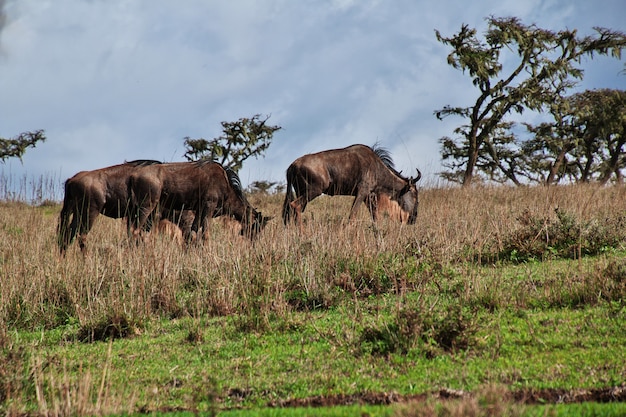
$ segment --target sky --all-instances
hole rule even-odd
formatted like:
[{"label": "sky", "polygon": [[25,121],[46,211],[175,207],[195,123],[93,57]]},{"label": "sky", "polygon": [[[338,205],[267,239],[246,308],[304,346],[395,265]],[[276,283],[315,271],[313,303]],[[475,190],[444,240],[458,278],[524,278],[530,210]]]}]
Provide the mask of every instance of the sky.
[{"label": "sky", "polygon": [[[270,116],[269,123],[280,126],[263,158],[247,160],[239,174],[245,186],[256,180],[284,182],[285,170],[292,161],[303,154],[361,143],[379,143],[391,152],[397,168],[410,176],[419,167],[426,183],[436,184],[441,165],[439,138],[450,135],[464,120],[452,117],[439,121],[433,112],[446,106],[470,106],[478,95],[468,76],[449,66],[446,61],[450,48],[436,41],[435,30],[452,37],[465,24],[484,34],[487,17],[517,17],[525,24],[550,30],[577,29],[580,35],[592,35],[597,26],[626,32],[626,3],[622,0],[481,0],[477,1],[363,0],[0,0],[0,137],[13,138],[22,132],[43,129],[48,140],[27,151],[22,160],[12,158],[0,164],[1,188],[20,188],[42,180],[58,185],[79,171],[96,169],[135,159],[184,161],[184,137],[212,139],[222,134],[220,122],[256,115]],[[626,88],[625,61],[599,57],[581,62],[586,76],[576,89]]]}]

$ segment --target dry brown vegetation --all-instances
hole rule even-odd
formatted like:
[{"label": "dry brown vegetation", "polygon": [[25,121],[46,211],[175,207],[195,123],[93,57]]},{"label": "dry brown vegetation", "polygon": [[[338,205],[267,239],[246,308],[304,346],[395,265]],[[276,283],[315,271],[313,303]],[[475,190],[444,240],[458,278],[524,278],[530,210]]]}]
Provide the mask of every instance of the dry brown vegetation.
[{"label": "dry brown vegetation", "polygon": [[[98,376],[87,370],[75,381],[47,373],[45,364],[14,342],[15,331],[52,329],[71,324],[73,341],[88,342],[140,335],[150,320],[192,317],[230,316],[240,331],[262,332],[293,312],[329,309],[349,300],[364,300],[380,294],[396,294],[398,309],[393,316],[378,323],[364,322],[345,343],[355,355],[371,355],[383,358],[393,353],[403,354],[417,346],[427,359],[472,347],[476,322],[466,307],[491,311],[501,308],[525,309],[540,306],[555,308],[594,305],[604,301],[622,303],[626,296],[626,263],[611,255],[587,266],[581,261],[577,269],[560,270],[545,263],[545,277],[503,281],[501,268],[476,268],[480,265],[505,265],[565,258],[576,259],[586,256],[625,250],[626,187],[581,185],[545,188],[432,188],[421,190],[418,223],[411,227],[386,218],[374,225],[364,208],[355,222],[347,222],[351,198],[322,196],[311,203],[305,213],[304,234],[296,227],[284,227],[279,218],[283,195],[252,194],[249,201],[264,213],[276,216],[254,243],[240,236],[230,220],[212,220],[209,238],[203,245],[184,248],[176,234],[154,234],[138,248],[128,244],[124,222],[100,216],[88,237],[88,252],[85,257],[74,243],[64,258],[59,256],[55,231],[60,207],[57,203],[34,206],[16,202],[0,203],[0,350],[0,403],[23,404],[31,391],[39,410],[48,410],[50,415],[85,415],[132,410],[132,398],[118,399],[105,383],[107,368]],[[404,295],[411,291],[434,295],[445,294],[446,303],[403,306]],[[203,343],[203,330],[191,327],[185,342]],[[463,410],[477,406],[475,398],[458,404]],[[37,394],[45,385],[47,396]]]},{"label": "dry brown vegetation", "polygon": [[97,337],[99,323],[119,322],[119,332],[131,331],[143,321],[155,316],[172,317],[241,313],[255,320],[250,325],[261,326],[271,316],[295,309],[325,308],[347,293],[361,295],[402,291],[416,287],[453,264],[537,260],[555,257],[573,258],[623,246],[626,187],[603,187],[577,185],[546,188],[446,188],[426,189],[421,192],[419,220],[416,226],[402,225],[386,219],[373,225],[364,209],[356,222],[346,222],[350,199],[341,197],[323,197],[313,201],[305,214],[305,230],[302,235],[295,227],[285,228],[280,221],[281,195],[252,195],[251,202],[264,212],[276,216],[254,244],[241,237],[222,221],[214,220],[211,227],[211,239],[203,245],[186,249],[167,234],[155,235],[145,245],[138,248],[129,247],[123,221],[100,217],[88,238],[88,254],[84,257],[73,244],[66,258],[59,258],[56,246],[55,230],[59,206],[34,207],[19,203],[4,203],[0,206],[1,254],[0,330],[52,328],[70,321],[77,321],[87,329],[82,335],[86,338]]}]

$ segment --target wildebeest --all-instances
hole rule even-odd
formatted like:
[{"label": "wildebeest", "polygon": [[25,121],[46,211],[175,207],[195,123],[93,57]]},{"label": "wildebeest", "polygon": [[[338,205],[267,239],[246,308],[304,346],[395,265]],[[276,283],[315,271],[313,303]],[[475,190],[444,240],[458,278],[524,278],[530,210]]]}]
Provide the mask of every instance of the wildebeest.
[{"label": "wildebeest", "polygon": [[189,234],[192,226],[195,215],[191,210],[186,210],[180,211],[176,210],[174,211],[167,211],[155,219],[156,223],[155,228],[157,233],[166,236],[168,236],[174,241],[181,245],[185,244],[184,239],[185,234]]},{"label": "wildebeest", "polygon": [[136,160],[117,165],[90,171],[82,171],[65,181],[65,193],[63,205],[60,213],[57,231],[57,237],[60,253],[63,255],[78,233],[78,239],[81,250],[85,252],[87,236],[99,214],[114,218],[122,218],[128,215],[129,203],[128,180],[131,173],[140,168],[149,165],[160,164],[160,161],[148,160]]},{"label": "wildebeest", "polygon": [[374,221],[376,221],[382,217],[387,218],[391,220],[400,222],[405,224],[408,223],[409,213],[405,211],[403,211],[398,203],[385,194],[381,194],[378,196],[371,195],[366,199],[365,203],[370,209]]},{"label": "wildebeest", "polygon": [[187,227],[183,230],[185,241],[191,241],[202,230],[201,238],[205,238],[208,219],[224,215],[235,218],[242,226],[241,234],[253,239],[270,218],[263,215],[250,205],[245,196],[239,178],[235,172],[213,161],[196,161],[154,165],[145,167],[132,173],[129,179],[131,202],[134,212],[132,216],[135,236],[138,235],[151,214],[155,211],[189,210],[195,213],[190,231]]},{"label": "wildebeest", "polygon": [[376,145],[370,147],[365,145],[357,144],[345,148],[329,150],[303,156],[297,159],[288,167],[286,175],[287,179],[286,192],[282,214],[284,223],[287,225],[292,217],[301,227],[302,223],[301,215],[308,202],[322,194],[332,195],[346,195],[355,197],[348,219],[354,218],[361,203],[366,202],[374,221],[377,221],[377,204],[382,195],[397,203],[401,211],[406,214],[408,224],[415,224],[418,210],[418,192],[416,184],[422,176],[419,169],[417,178],[406,178],[394,169],[392,160],[388,151]]}]

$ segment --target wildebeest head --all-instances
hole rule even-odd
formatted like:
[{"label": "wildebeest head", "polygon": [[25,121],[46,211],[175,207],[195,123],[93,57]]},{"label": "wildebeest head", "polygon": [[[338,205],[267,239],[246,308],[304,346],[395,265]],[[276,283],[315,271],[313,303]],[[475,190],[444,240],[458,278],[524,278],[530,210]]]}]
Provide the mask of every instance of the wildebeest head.
[{"label": "wildebeest head", "polygon": [[245,236],[252,240],[260,233],[272,217],[264,217],[261,212],[256,210],[248,201],[243,190],[239,177],[235,171],[228,167],[224,168],[230,184],[238,199],[244,208],[244,211],[238,220],[240,220],[242,227],[240,235]]},{"label": "wildebeest head", "polygon": [[248,221],[242,224],[242,229],[240,233],[242,236],[246,236],[252,240],[254,240],[258,234],[262,231],[267,224],[274,217],[270,216],[263,216],[261,212],[253,209],[249,207]]},{"label": "wildebeest head", "polygon": [[417,169],[417,178],[408,178],[407,184],[400,192],[397,199],[398,204],[403,211],[408,214],[407,224],[414,224],[417,218],[419,202],[417,184],[421,177],[421,172]]}]

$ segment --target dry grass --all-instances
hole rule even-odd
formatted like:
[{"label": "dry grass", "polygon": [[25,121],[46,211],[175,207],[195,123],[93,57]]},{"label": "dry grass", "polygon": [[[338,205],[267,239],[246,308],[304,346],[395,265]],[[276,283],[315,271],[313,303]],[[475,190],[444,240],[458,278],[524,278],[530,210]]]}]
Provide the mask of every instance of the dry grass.
[{"label": "dry grass", "polygon": [[[0,294],[0,328],[51,328],[73,321],[85,326],[94,326],[107,317],[121,317],[129,323],[138,323],[153,316],[175,317],[240,313],[253,314],[261,327],[270,314],[279,314],[294,308],[313,308],[331,305],[338,292],[377,293],[402,290],[402,286],[416,284],[415,270],[427,271],[478,259],[486,253],[495,261],[504,244],[524,228],[524,217],[546,222],[557,218],[556,207],[582,225],[603,223],[618,224],[626,212],[626,189],[622,187],[569,186],[548,188],[517,188],[427,189],[422,191],[418,225],[408,226],[385,220],[373,225],[364,209],[355,223],[346,222],[350,199],[341,197],[321,197],[312,202],[305,213],[305,231],[301,235],[295,227],[285,228],[280,221],[281,196],[251,195],[252,202],[265,213],[276,216],[256,242],[250,243],[225,222],[213,220],[210,239],[202,246],[186,249],[168,235],[155,235],[140,248],[128,247],[123,221],[100,217],[88,238],[89,253],[84,257],[74,243],[65,258],[60,258],[56,247],[55,232],[58,206],[34,207],[19,203],[0,204],[1,279],[3,284]],[[624,231],[612,230],[613,238],[623,236]]]},{"label": "dry grass", "polygon": [[446,416],[453,417],[457,416],[472,417],[488,417],[507,416],[511,417],[524,415],[524,407],[514,403],[510,393],[506,388],[495,386],[483,386],[473,395],[462,392],[453,392],[448,398],[455,398],[454,399],[442,402],[438,402],[433,399],[426,401],[420,401],[412,402],[397,407],[393,415],[397,417],[431,417]]},{"label": "dry grass", "polygon": [[[176,238],[166,234],[155,234],[138,248],[129,246],[123,221],[100,217],[88,238],[88,253],[84,256],[74,243],[64,258],[59,257],[55,234],[59,205],[32,206],[17,202],[0,203],[0,344],[0,403],[9,404],[6,410],[20,414],[9,405],[19,404],[22,393],[35,391],[39,410],[48,415],[84,415],[131,410],[133,398],[119,398],[107,392],[107,368],[98,376],[83,372],[80,381],[52,376],[20,346],[14,346],[10,333],[15,330],[50,329],[69,324],[78,328],[75,337],[81,341],[109,340],[141,333],[144,322],[157,318],[199,317],[231,315],[241,330],[264,331],[274,319],[296,310],[322,309],[338,305],[341,301],[386,293],[399,294],[397,315],[384,323],[367,327],[355,342],[372,347],[370,353],[385,354],[409,350],[420,338],[430,338],[438,344],[429,351],[433,356],[471,343],[472,318],[463,318],[460,305],[424,306],[431,316],[402,310],[402,295],[416,289],[449,293],[463,305],[495,309],[508,304],[521,309],[538,302],[554,307],[591,303],[599,297],[621,301],[626,295],[626,264],[608,260],[603,271],[565,271],[566,276],[550,277],[540,285],[533,280],[516,282],[514,293],[493,270],[475,272],[477,264],[512,260],[512,253],[523,250],[528,241],[544,242],[539,260],[557,256],[576,257],[583,254],[591,233],[597,248],[624,250],[626,231],[621,229],[626,212],[626,187],[599,187],[589,185],[545,188],[439,188],[422,190],[418,223],[412,227],[385,219],[374,225],[364,209],[352,224],[347,219],[351,198],[319,197],[306,208],[304,233],[281,224],[282,195],[251,195],[250,201],[265,214],[276,216],[254,243],[242,238],[230,222],[213,220],[209,239],[203,245],[184,248]],[[451,416],[475,411],[480,397],[452,404]],[[555,252],[560,235],[574,239],[578,250]],[[200,329],[190,329],[186,342],[197,343],[204,338]],[[399,415],[432,415],[431,404],[417,412],[400,411]],[[488,402],[489,407],[509,407],[509,403]],[[29,369],[27,378],[19,379],[24,369]]]}]

